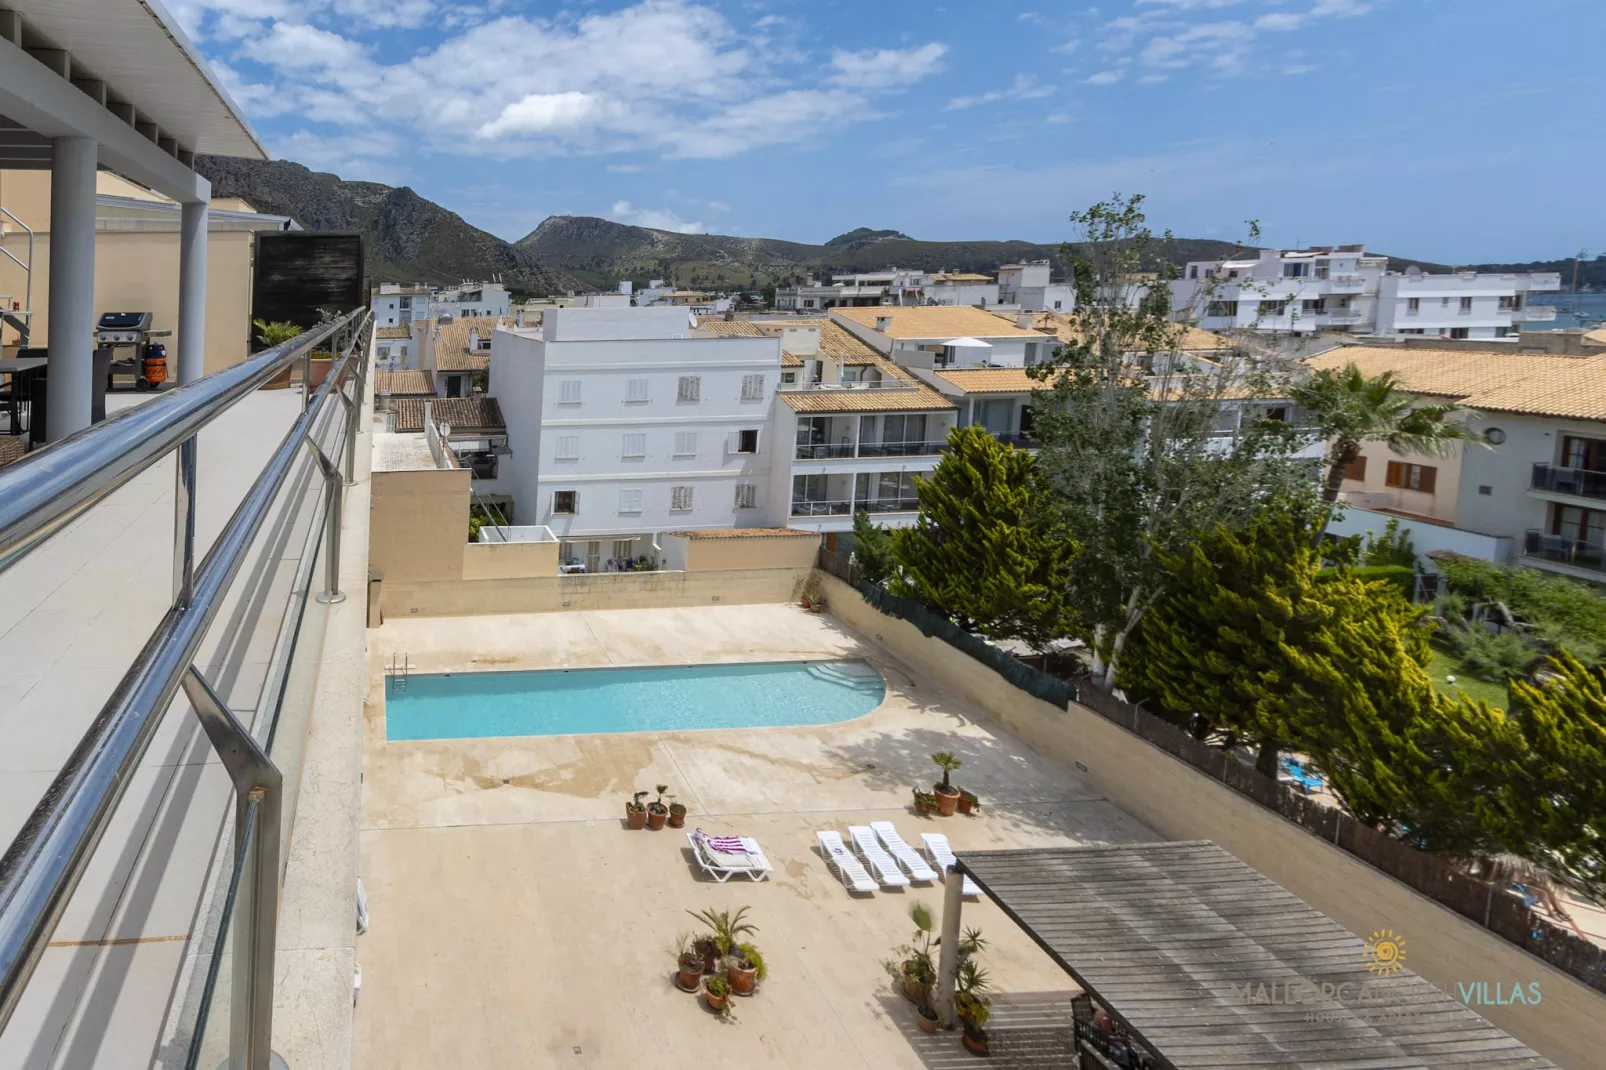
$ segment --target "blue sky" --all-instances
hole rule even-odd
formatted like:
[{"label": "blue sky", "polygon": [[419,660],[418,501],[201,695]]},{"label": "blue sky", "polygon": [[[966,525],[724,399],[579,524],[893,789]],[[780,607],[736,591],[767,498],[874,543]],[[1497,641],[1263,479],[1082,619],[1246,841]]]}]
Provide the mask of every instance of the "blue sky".
[{"label": "blue sky", "polygon": [[1146,193],[1151,224],[1190,237],[1242,238],[1245,219],[1260,219],[1266,244],[1349,244],[1447,263],[1606,252],[1606,69],[1599,61],[1606,3],[1590,0],[1112,0],[1093,6],[1025,0],[1012,7],[969,0],[643,0],[562,5],[501,0],[169,0],[274,154],[345,176],[410,186],[489,231],[516,240],[550,214],[586,214],[658,227],[818,241],[858,226],[891,227],[924,239],[1070,238],[1067,214],[1115,191]]}]

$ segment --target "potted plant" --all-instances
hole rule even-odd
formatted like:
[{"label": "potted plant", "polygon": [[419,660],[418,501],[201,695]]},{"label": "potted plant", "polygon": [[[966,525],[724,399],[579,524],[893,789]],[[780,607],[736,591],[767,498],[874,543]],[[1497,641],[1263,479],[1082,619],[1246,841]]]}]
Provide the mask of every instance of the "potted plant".
[{"label": "potted plant", "polygon": [[685,805],[677,802],[671,802],[669,808],[668,825],[673,828],[682,828],[684,825],[687,809]]},{"label": "potted plant", "polygon": [[943,772],[942,780],[933,786],[933,791],[937,798],[937,811],[940,816],[953,816],[960,798],[960,792],[951,786],[950,779],[951,773],[962,765],[961,761],[950,752],[936,752],[930,758]]},{"label": "potted plant", "polygon": [[689,940],[682,939],[677,957],[678,972],[676,983],[685,992],[694,993],[698,990],[703,970],[703,956]]},{"label": "potted plant", "polygon": [[710,1010],[723,1016],[727,1011],[731,990],[730,985],[725,977],[716,974],[705,978],[704,983],[705,999]]},{"label": "potted plant", "polygon": [[913,790],[914,808],[917,815],[922,816],[928,816],[937,811],[938,803],[937,796],[931,792],[924,792],[917,788]]},{"label": "potted plant", "polygon": [[649,793],[645,791],[635,792],[630,802],[626,803],[627,822],[630,829],[637,830],[644,828],[647,820],[647,807],[641,800]]},{"label": "potted plant", "polygon": [[988,1054],[988,1038],[984,1027],[990,1016],[990,999],[986,994],[990,987],[990,980],[986,972],[971,958],[966,958],[959,966],[956,980],[955,1011],[963,1027],[962,1043],[973,1055],[984,1056]]},{"label": "potted plant", "polygon": [[[897,947],[893,958],[883,962],[884,968],[908,999],[915,1004],[922,1028],[928,1031],[935,1028],[936,1018],[933,1001],[937,977],[934,953],[941,940],[935,934],[935,920],[929,908],[919,901],[910,907],[909,918],[917,926],[910,943]],[[932,1022],[929,1028],[926,1023],[927,1018]]]},{"label": "potted plant", "polygon": [[804,610],[816,613],[822,612],[826,606],[818,577],[811,572],[808,576],[799,578],[793,592]]},{"label": "potted plant", "polygon": [[973,793],[967,790],[961,789],[957,809],[960,814],[969,814],[973,811],[981,809],[978,797]]},{"label": "potted plant", "polygon": [[736,912],[707,910],[688,913],[710,928],[709,937],[714,941],[717,957],[724,958],[740,945],[742,938],[757,932],[756,926],[746,922],[747,907],[741,907]]},{"label": "potted plant", "polygon": [[767,969],[762,955],[753,943],[747,942],[739,944],[735,952],[728,961],[727,979],[733,992],[738,995],[751,995],[754,991],[757,983],[764,981],[767,977]]},{"label": "potted plant", "polygon": [[700,973],[709,974],[715,972],[719,958],[719,952],[717,943],[713,936],[704,934],[693,942],[693,950],[698,955],[701,966]]},{"label": "potted plant", "polygon": [[655,831],[660,830],[664,827],[669,814],[669,809],[663,802],[663,796],[669,786],[660,784],[655,786],[657,793],[655,801],[647,806],[647,827]]}]

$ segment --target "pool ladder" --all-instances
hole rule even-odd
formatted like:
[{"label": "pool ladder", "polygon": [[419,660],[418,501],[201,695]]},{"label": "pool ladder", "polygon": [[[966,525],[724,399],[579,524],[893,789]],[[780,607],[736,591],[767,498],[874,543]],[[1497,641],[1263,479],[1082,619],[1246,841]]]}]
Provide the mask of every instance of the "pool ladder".
[{"label": "pool ladder", "polygon": [[396,655],[393,651],[392,659],[388,669],[388,674],[395,682],[395,692],[402,693],[406,692],[408,678],[410,671],[410,656],[404,653],[399,663]]}]

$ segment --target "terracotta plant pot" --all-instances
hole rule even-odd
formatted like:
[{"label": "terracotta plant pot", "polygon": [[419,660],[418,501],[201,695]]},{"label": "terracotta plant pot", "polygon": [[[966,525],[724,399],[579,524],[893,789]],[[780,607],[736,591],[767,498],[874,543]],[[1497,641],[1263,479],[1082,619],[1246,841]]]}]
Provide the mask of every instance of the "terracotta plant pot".
[{"label": "terracotta plant pot", "polygon": [[648,806],[646,822],[648,828],[655,831],[663,829],[669,815],[667,809],[657,804],[652,804]]},{"label": "terracotta plant pot", "polygon": [[647,819],[647,811],[644,809],[637,810],[632,808],[627,804],[626,809],[627,815],[628,827],[633,830],[644,829]]},{"label": "terracotta plant pot", "polygon": [[734,994],[741,995],[751,995],[756,987],[757,979],[757,968],[744,968],[739,959],[732,958],[727,970],[727,979]]},{"label": "terracotta plant pot", "polygon": [[928,1033],[935,1033],[940,1024],[935,1011],[929,1007],[924,1007],[917,1005],[916,1012],[918,1025],[921,1030]]},{"label": "terracotta plant pot", "polygon": [[705,984],[704,993],[704,997],[710,1010],[719,1014],[724,1011],[729,999],[729,995],[717,996],[712,992],[707,989]]},{"label": "terracotta plant pot", "polygon": [[937,800],[937,812],[939,816],[952,816],[955,812],[960,799],[960,792],[952,787],[945,789],[939,784],[934,784],[933,791]]},{"label": "terracotta plant pot", "polygon": [[702,956],[692,953],[681,957],[677,977],[677,984],[684,992],[695,993],[699,988],[701,983],[702,967]]},{"label": "terracotta plant pot", "polygon": [[705,975],[714,973],[717,967],[719,957],[717,947],[712,941],[699,941],[696,945],[696,950],[702,959],[702,971]]},{"label": "terracotta plant pot", "polygon": [[967,1051],[976,1056],[986,1057],[989,1053],[988,1040],[985,1033],[978,1033],[974,1034],[967,1029],[962,1036],[962,1042]]},{"label": "terracotta plant pot", "polygon": [[905,975],[903,982],[903,993],[910,1002],[918,1004],[924,996],[920,983],[914,978]]},{"label": "terracotta plant pot", "polygon": [[685,808],[676,804],[670,808],[668,818],[668,825],[672,828],[683,828],[686,814]]},{"label": "terracotta plant pot", "polygon": [[970,814],[973,808],[973,804],[970,797],[961,792],[960,798],[957,803],[957,812],[961,814]]}]

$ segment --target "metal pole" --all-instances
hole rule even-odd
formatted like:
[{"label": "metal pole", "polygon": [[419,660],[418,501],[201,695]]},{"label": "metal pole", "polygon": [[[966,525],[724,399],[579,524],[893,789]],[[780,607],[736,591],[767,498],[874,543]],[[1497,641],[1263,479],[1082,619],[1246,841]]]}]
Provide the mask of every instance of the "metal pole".
[{"label": "metal pole", "polygon": [[314,457],[325,477],[327,492],[325,545],[326,561],[326,589],[315,596],[317,601],[324,604],[334,604],[344,601],[345,595],[339,588],[339,572],[341,513],[344,483],[341,471],[310,438],[307,443],[312,447]]},{"label": "metal pole", "polygon": [[181,223],[176,377],[180,385],[196,381],[204,376],[206,283],[209,204],[205,201],[186,202],[181,205]]},{"label": "metal pole", "polygon": [[173,604],[181,609],[191,606],[193,589],[195,517],[198,436],[193,436],[181,442],[175,453],[176,465],[174,532],[174,545]]},{"label": "metal pole", "polygon": [[361,380],[357,382],[358,400],[354,401],[343,391],[338,395],[346,411],[347,423],[345,437],[344,486],[354,485],[354,461],[356,450],[356,438],[361,402]]},{"label": "metal pole", "polygon": [[303,414],[307,411],[310,405],[312,394],[312,350],[310,346],[305,354],[303,362]]},{"label": "metal pole", "polygon": [[938,974],[937,1009],[940,1023],[946,1028],[953,1028],[956,1023],[956,979],[958,967],[958,947],[961,933],[960,920],[963,903],[964,878],[956,866],[951,866],[945,872],[944,904]]},{"label": "metal pole", "polygon": [[93,139],[80,137],[57,137],[51,141],[52,160],[50,181],[51,221],[49,240],[49,291],[48,340],[50,356],[46,400],[46,430],[49,441],[56,442],[91,424],[95,308],[94,303],[97,146]]}]

